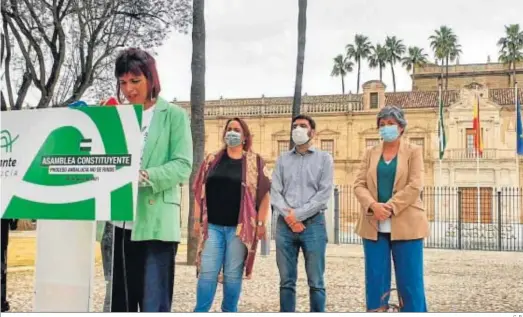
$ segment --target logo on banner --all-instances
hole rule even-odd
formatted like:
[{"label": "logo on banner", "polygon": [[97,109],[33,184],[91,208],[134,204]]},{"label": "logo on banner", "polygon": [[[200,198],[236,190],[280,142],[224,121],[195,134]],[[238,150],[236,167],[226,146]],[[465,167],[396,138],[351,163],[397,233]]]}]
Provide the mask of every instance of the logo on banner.
[{"label": "logo on banner", "polygon": [[0,174],[0,178],[4,178],[8,177],[17,176],[18,175],[16,167],[17,161],[16,157],[12,158],[13,147],[15,143],[18,139],[19,135],[13,137],[10,130],[2,130],[0,133],[1,137],[0,138],[0,147],[2,150],[2,157],[0,160],[1,171]]},{"label": "logo on banner", "polygon": [[141,134],[141,107],[85,107],[8,112],[2,115],[1,147],[2,209],[3,217],[17,219],[64,219],[87,220],[132,220],[135,208],[138,184],[139,159],[140,145],[134,142]]},{"label": "logo on banner", "polygon": [[14,143],[16,142],[19,136],[20,135],[17,135],[13,138],[10,131],[8,130],[2,130],[0,133],[1,137],[0,146],[4,151],[6,153],[11,153],[13,148]]}]

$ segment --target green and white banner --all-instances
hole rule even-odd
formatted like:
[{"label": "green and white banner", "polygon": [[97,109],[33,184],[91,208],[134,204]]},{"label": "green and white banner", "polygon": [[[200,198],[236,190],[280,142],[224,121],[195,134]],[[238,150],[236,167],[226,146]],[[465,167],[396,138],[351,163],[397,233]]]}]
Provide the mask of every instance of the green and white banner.
[{"label": "green and white banner", "polygon": [[1,180],[1,218],[26,219],[101,220],[133,220],[136,206],[138,189],[138,176],[142,141],[141,130],[142,106],[123,105],[115,107],[90,107],[45,109],[1,112],[1,140],[0,144]]}]

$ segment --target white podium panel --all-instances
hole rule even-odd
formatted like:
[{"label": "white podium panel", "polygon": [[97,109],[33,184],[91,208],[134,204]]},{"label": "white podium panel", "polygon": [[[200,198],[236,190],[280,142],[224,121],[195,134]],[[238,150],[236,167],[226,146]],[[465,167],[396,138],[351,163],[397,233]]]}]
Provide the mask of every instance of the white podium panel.
[{"label": "white podium panel", "polygon": [[35,291],[33,312],[89,312],[91,307],[94,270],[95,221],[63,221],[39,220],[37,224],[37,244],[35,270]]}]

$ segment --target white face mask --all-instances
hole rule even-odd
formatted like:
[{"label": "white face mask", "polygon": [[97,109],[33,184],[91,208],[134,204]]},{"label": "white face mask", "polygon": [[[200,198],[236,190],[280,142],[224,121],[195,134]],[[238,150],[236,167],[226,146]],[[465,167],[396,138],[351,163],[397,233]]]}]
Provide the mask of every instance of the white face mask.
[{"label": "white face mask", "polygon": [[302,127],[296,127],[292,132],[292,136],[293,142],[297,145],[301,145],[305,144],[309,141],[308,130]]}]

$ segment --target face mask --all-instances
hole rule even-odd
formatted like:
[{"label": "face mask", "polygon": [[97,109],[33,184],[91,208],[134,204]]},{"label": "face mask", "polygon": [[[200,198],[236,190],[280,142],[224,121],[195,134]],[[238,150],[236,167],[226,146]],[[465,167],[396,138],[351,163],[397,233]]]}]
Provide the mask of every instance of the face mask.
[{"label": "face mask", "polygon": [[293,142],[297,145],[302,145],[308,142],[309,141],[308,130],[304,128],[300,127],[296,127],[292,132],[292,136]]},{"label": "face mask", "polygon": [[399,130],[397,125],[391,125],[389,126],[384,126],[380,127],[379,132],[385,143],[386,142],[392,142],[396,140],[399,136]]},{"label": "face mask", "polygon": [[228,131],[225,136],[225,143],[230,147],[234,147],[239,146],[242,142],[240,133],[235,131]]}]

